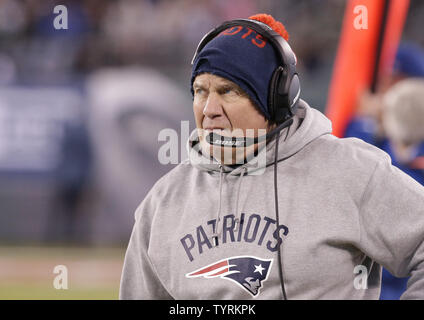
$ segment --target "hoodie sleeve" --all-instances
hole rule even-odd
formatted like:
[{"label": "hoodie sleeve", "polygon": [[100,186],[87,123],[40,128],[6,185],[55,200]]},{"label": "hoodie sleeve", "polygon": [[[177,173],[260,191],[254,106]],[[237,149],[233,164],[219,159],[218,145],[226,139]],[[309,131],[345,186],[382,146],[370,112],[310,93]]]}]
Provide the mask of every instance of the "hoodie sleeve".
[{"label": "hoodie sleeve", "polygon": [[386,155],[377,164],[363,195],[360,208],[359,219],[361,233],[360,242],[361,249],[368,255],[396,276],[401,277],[410,276],[407,289],[400,299],[424,299],[424,187],[397,168],[391,165],[391,159]]},{"label": "hoodie sleeve", "polygon": [[151,225],[149,217],[153,212],[146,212],[152,209],[149,205],[150,201],[149,197],[146,198],[136,211],[135,216],[135,222],[127,249],[124,262],[121,278],[119,297],[122,300],[160,300],[173,299],[162,284],[148,255],[148,246],[150,234],[150,229]]}]

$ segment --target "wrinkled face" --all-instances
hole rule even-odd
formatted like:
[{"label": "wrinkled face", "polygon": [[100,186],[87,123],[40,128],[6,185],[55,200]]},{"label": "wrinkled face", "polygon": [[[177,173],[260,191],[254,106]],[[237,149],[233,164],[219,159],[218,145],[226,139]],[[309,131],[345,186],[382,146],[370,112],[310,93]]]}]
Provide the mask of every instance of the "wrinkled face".
[{"label": "wrinkled face", "polygon": [[[229,137],[256,137],[264,134],[269,128],[269,122],[252,103],[245,92],[236,84],[224,78],[211,74],[205,73],[197,76],[193,84],[194,96],[193,106],[196,125],[199,132],[200,141],[204,152],[213,152],[215,156],[221,149],[221,155],[224,155],[224,147],[210,146],[203,137],[212,131],[217,134]],[[228,164],[235,163],[234,157],[236,150],[232,150],[232,157],[224,159],[221,156],[221,162]],[[254,145],[251,150],[256,150],[258,145]],[[247,148],[243,148],[244,155],[246,156]]]}]

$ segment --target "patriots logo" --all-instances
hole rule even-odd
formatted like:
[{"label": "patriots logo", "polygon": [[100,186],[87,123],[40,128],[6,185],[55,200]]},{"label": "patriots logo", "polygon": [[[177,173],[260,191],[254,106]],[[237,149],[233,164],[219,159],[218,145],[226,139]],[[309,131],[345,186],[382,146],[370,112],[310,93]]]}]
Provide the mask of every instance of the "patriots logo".
[{"label": "patriots logo", "polygon": [[188,278],[203,277],[208,279],[218,277],[222,279],[226,279],[234,282],[249,293],[254,297],[258,295],[263,282],[267,280],[272,264],[273,259],[262,259],[251,256],[237,256],[224,259],[194,271],[185,275]]}]

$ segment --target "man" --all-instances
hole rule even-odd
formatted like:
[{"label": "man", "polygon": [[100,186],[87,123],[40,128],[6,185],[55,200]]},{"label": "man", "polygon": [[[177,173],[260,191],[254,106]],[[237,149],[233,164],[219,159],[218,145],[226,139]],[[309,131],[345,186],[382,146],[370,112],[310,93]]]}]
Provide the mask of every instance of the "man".
[{"label": "man", "polygon": [[383,99],[383,103],[382,126],[385,132],[386,138],[381,140],[377,146],[389,154],[394,165],[413,178],[422,185],[424,185],[424,79],[420,78],[411,78],[400,81],[387,91]]},{"label": "man", "polygon": [[[283,38],[288,38],[283,26],[268,15],[255,15],[248,22],[238,21],[225,24],[206,36],[201,42],[193,60],[192,80],[193,106],[197,129],[188,140],[189,158],[158,181],[136,211],[134,227],[126,254],[121,282],[120,299],[379,299],[382,265],[399,276],[410,275],[409,287],[402,298],[424,298],[424,188],[392,165],[387,154],[357,139],[339,139],[331,134],[331,123],[324,115],[299,98],[299,83],[294,66],[296,59]],[[243,148],[244,159],[237,157],[234,147]]]}]

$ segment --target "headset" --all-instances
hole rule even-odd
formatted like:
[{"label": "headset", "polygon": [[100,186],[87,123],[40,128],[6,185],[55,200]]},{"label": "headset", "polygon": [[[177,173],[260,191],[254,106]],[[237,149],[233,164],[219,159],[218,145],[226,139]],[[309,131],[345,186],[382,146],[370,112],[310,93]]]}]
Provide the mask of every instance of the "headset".
[{"label": "headset", "polygon": [[271,118],[275,123],[279,124],[293,117],[296,111],[297,105],[300,95],[300,83],[298,74],[296,70],[296,66],[297,60],[295,55],[288,43],[283,37],[266,24],[256,20],[246,19],[238,19],[227,21],[207,33],[201,40],[197,47],[191,63],[193,65],[202,49],[213,39],[223,31],[229,28],[237,26],[241,26],[249,28],[258,33],[272,45],[279,56],[280,64],[273,72],[269,85],[268,92],[268,106]]},{"label": "headset", "polygon": [[[279,56],[280,64],[273,72],[269,85],[268,92],[268,106],[271,118],[278,126],[265,136],[267,139],[276,136],[276,141],[274,165],[274,191],[276,222],[278,226],[279,224],[277,177],[278,150],[279,138],[281,130],[289,126],[285,140],[287,139],[290,127],[293,122],[293,117],[295,114],[300,96],[300,82],[296,67],[297,60],[295,55],[288,43],[283,37],[266,24],[256,20],[248,19],[235,19],[224,23],[208,32],[201,40],[197,47],[191,63],[193,65],[202,49],[213,39],[223,31],[232,27],[239,26],[250,28],[259,34],[272,45]],[[212,133],[207,137],[207,141],[211,144],[234,147],[242,145],[246,146],[257,142],[257,139],[226,137]],[[279,276],[283,298],[287,300],[284,282],[284,278],[282,264],[281,250],[278,246]]]}]

